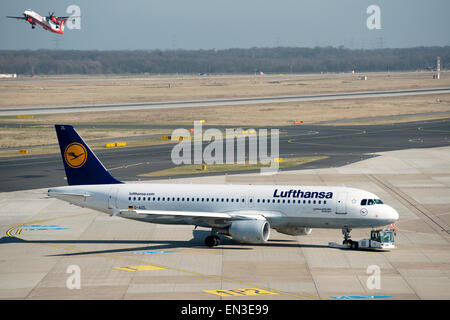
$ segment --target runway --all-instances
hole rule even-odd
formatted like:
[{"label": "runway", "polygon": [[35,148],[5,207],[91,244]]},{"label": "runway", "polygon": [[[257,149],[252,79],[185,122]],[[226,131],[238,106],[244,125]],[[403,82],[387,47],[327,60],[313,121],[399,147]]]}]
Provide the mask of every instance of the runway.
[{"label": "runway", "polygon": [[415,95],[450,93],[450,88],[435,88],[433,89],[399,90],[387,91],[356,92],[332,94],[306,95],[294,96],[283,96],[240,98],[228,99],[203,100],[160,102],[134,103],[124,104],[93,105],[75,106],[56,106],[25,108],[6,108],[0,109],[0,116],[34,115],[43,114],[71,113],[76,112],[110,111],[119,110],[133,110],[167,108],[209,107],[240,105],[277,103],[334,100],[349,99],[357,99],[391,97]]},{"label": "runway", "polygon": [[[314,162],[293,169],[313,169],[335,167],[363,160],[372,157],[377,152],[415,148],[428,148],[450,145],[450,119],[383,125],[361,126],[302,125],[277,128],[281,131],[279,143],[280,157],[284,158],[320,155],[329,158]],[[60,154],[28,156],[0,159],[0,191],[4,192],[66,185],[64,170]],[[151,172],[174,167],[170,157],[173,144],[152,146],[108,149],[95,151],[98,157],[117,179],[124,181],[144,180],[138,174]],[[128,126],[108,125],[96,125],[96,128],[122,128]],[[142,129],[161,127],[140,125],[132,127]],[[78,126],[84,128],[90,126]]]}]

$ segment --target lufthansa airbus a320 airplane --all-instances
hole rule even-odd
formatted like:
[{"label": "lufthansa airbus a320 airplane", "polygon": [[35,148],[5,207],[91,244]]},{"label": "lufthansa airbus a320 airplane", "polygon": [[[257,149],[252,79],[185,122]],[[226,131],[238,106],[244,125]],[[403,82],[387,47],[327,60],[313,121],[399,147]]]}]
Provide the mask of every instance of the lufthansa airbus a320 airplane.
[{"label": "lufthansa airbus a320 airplane", "polygon": [[71,203],[81,207],[86,207],[120,217],[150,223],[191,225],[211,228],[211,235],[206,237],[205,244],[210,247],[219,245],[220,241],[219,234],[226,235],[239,242],[246,243],[265,243],[269,238],[271,228],[288,235],[307,235],[311,233],[312,228],[324,228],[341,229],[345,236],[344,243],[352,243],[348,236],[352,228],[374,228],[389,225],[398,220],[399,216],[396,210],[385,204],[374,194],[363,190],[346,187],[288,185],[241,185],[219,184],[214,185],[190,184],[144,184],[122,183],[112,176],[71,125],[55,125],[67,179],[69,186],[48,189],[48,195]]}]

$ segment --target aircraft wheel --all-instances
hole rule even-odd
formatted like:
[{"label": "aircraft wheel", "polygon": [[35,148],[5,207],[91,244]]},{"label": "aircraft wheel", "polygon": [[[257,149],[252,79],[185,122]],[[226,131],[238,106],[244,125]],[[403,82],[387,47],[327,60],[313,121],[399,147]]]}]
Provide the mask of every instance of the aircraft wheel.
[{"label": "aircraft wheel", "polygon": [[358,243],[354,241],[351,241],[351,248],[354,249],[358,249]]},{"label": "aircraft wheel", "polygon": [[214,247],[216,244],[216,240],[214,236],[208,236],[205,238],[205,242],[206,246],[210,247]]},{"label": "aircraft wheel", "polygon": [[216,246],[220,245],[220,238],[218,236],[214,236],[214,246]]}]

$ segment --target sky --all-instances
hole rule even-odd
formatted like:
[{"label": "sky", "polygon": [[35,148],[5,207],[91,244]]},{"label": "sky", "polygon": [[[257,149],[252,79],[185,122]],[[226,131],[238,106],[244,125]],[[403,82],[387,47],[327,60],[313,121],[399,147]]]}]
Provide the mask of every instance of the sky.
[{"label": "sky", "polygon": [[[450,0],[252,0],[66,0],[16,0],[0,2],[0,50],[32,49],[106,50],[167,49],[215,49],[287,46],[291,47],[342,46],[352,49],[399,48],[422,46],[441,46],[450,45]],[[31,25],[21,20],[7,19],[6,15],[21,16],[24,10],[31,9],[43,16],[52,10],[58,16],[71,15],[67,10],[71,6],[78,6],[81,15],[79,29],[66,29],[64,35],[53,34],[38,27],[32,31]],[[372,6],[376,6],[376,11],[369,10]]]}]

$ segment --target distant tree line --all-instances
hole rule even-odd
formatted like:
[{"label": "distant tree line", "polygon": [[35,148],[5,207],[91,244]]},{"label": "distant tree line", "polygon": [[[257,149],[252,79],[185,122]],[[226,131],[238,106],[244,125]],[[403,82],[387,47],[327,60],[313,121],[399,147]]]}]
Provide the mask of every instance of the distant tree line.
[{"label": "distant tree line", "polygon": [[35,74],[53,75],[58,74],[126,74],[149,73],[153,74],[176,73],[252,73],[262,71],[266,73],[305,73],[328,72],[348,72],[352,70],[363,72],[372,71],[399,71],[435,69],[437,56],[441,56],[441,69],[450,69],[450,46],[443,47],[422,47],[397,49],[352,50],[341,47],[337,48],[331,47],[301,48],[287,47],[211,50],[165,50],[103,51],[49,50],[7,50],[0,51],[0,73]]}]

